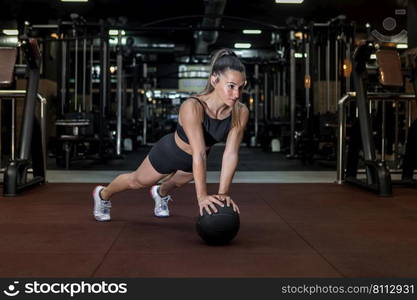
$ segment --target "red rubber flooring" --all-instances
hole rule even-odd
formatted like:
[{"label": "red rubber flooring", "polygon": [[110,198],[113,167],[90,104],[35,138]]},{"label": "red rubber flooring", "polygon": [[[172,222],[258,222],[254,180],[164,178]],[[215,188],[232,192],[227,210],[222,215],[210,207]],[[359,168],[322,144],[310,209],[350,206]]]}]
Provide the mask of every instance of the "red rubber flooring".
[{"label": "red rubber flooring", "polygon": [[[129,191],[116,195],[113,200],[112,221],[104,223],[96,222],[92,216],[91,184],[48,184],[29,191],[17,197],[0,199],[0,277],[417,277],[417,199],[415,190],[395,188],[393,198],[380,198],[368,192],[349,186],[341,186],[334,184],[234,184],[232,193],[241,210],[241,229],[235,241],[226,246],[206,246],[194,230],[198,209],[194,194],[194,184],[187,185],[173,194],[174,201],[170,206],[172,217],[164,219],[153,218],[153,207],[147,190]],[[212,193],[218,185],[209,185]]]}]

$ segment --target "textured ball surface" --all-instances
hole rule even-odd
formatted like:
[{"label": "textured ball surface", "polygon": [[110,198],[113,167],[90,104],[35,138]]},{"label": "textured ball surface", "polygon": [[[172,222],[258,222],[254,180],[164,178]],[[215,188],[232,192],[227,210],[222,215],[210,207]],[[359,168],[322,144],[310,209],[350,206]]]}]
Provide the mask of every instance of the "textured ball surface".
[{"label": "textured ball surface", "polygon": [[206,243],[213,245],[221,245],[229,243],[236,236],[238,232],[240,227],[240,223],[239,214],[233,210],[233,206],[227,207],[226,205],[223,207],[216,205],[218,212],[209,215],[204,209],[203,216],[199,216],[196,224],[196,228],[199,235]]}]

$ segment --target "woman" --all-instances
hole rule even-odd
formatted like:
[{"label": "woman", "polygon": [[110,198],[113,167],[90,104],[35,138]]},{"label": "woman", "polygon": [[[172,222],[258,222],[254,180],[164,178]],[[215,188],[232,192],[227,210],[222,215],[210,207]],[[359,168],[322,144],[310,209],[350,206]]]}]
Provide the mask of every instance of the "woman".
[{"label": "woman", "polygon": [[[110,221],[111,196],[124,190],[151,187],[151,195],[155,202],[154,214],[158,217],[169,217],[168,201],[172,199],[169,195],[172,190],[194,180],[200,215],[205,211],[210,214],[217,211],[215,204],[222,206],[231,206],[239,213],[239,208],[229,195],[229,189],[237,166],[239,148],[248,119],[249,113],[248,108],[239,101],[246,82],[245,67],[233,51],[226,49],[222,49],[215,54],[211,63],[211,70],[205,90],[199,94],[184,101],[180,106],[177,129],[175,133],[168,134],[159,140],[154,146],[136,171],[116,177],[107,187],[98,186],[93,190],[94,206],[94,216],[97,221]],[[225,141],[226,145],[224,150],[218,194],[212,195],[207,194],[206,178],[207,154],[211,146],[220,141]],[[164,179],[162,183],[156,184]]]}]

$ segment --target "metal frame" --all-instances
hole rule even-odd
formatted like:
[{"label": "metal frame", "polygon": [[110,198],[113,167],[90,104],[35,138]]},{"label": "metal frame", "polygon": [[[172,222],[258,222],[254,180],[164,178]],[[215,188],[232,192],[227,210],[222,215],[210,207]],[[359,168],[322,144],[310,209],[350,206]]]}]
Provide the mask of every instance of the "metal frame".
[{"label": "metal frame", "polygon": [[[345,144],[346,136],[346,107],[350,101],[355,100],[359,100],[356,92],[349,92],[341,98],[338,102],[338,133],[337,156],[337,174],[336,181],[338,184],[342,184],[348,179],[345,175],[345,165],[346,143]],[[403,101],[409,103],[416,100],[416,95],[410,94],[400,94],[378,93],[368,93],[368,100],[373,101],[382,101],[383,104],[387,101]],[[368,157],[372,157],[372,146],[367,148],[368,153]],[[384,157],[382,156],[381,164],[384,162]],[[373,151],[373,157],[375,157],[375,153]],[[381,126],[385,126],[383,123]],[[396,138],[396,144],[398,141]],[[386,141],[381,141],[384,143]],[[364,149],[364,154],[366,153]]]},{"label": "metal frame", "polygon": [[[23,100],[26,95],[26,90],[0,90],[0,100],[3,101],[3,98],[12,100],[12,138],[11,147],[12,145],[11,154],[11,160],[16,160],[15,147],[15,138],[16,134],[15,133],[15,112],[16,112],[14,99],[18,98]],[[42,136],[43,156],[45,174],[46,176],[46,117],[45,119],[46,113],[46,108],[47,102],[46,98],[41,95],[38,92],[36,97],[41,105],[40,108],[40,119]],[[5,168],[1,168],[0,172],[4,172]]]}]

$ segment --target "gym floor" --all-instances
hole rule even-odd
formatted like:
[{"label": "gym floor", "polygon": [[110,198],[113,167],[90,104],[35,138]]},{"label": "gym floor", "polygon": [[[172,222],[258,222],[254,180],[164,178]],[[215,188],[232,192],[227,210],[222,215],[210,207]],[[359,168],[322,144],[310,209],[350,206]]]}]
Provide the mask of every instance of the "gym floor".
[{"label": "gym floor", "polygon": [[[153,207],[147,190],[122,192],[113,198],[112,222],[96,223],[91,214],[91,193],[94,183],[49,183],[13,198],[3,198],[0,204],[2,214],[0,230],[2,238],[0,242],[0,273],[2,277],[417,277],[417,259],[415,252],[417,245],[417,206],[414,189],[395,189],[393,198],[381,198],[353,187],[330,183],[264,184],[235,183],[232,192],[241,209],[241,228],[235,240],[227,246],[206,246],[196,232],[197,204],[194,198],[194,187],[192,183],[174,192],[170,218],[160,219],[153,216]],[[216,184],[209,184],[209,190],[215,192]]]},{"label": "gym floor", "polygon": [[[285,162],[300,167],[290,172],[283,166],[273,169],[274,160],[257,160],[257,171],[244,169],[252,166],[242,154],[240,170],[236,175],[231,193],[241,209],[241,226],[238,236],[227,246],[207,246],[196,233],[195,224],[198,212],[193,183],[174,192],[170,208],[172,216],[161,220],[153,216],[153,207],[148,190],[126,191],[113,197],[112,222],[99,223],[93,219],[91,193],[96,183],[106,183],[130,165],[133,171],[139,162],[118,160],[120,169],[109,170],[109,166],[88,170],[48,170],[48,183],[11,198],[1,198],[0,209],[3,213],[0,222],[0,277],[298,277],[417,277],[417,258],[414,251],[417,247],[417,203],[414,189],[394,188],[394,197],[384,198],[351,186],[334,184],[336,171],[308,169],[296,160]],[[216,193],[218,175],[215,166],[210,166],[208,190]],[[263,171],[260,166],[269,166]]]}]

